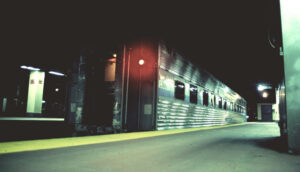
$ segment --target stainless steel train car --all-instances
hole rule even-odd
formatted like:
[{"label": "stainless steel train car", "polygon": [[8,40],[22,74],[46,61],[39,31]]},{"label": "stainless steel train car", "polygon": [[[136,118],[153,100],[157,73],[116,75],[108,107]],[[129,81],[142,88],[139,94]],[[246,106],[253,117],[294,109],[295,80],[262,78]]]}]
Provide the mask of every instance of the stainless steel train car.
[{"label": "stainless steel train car", "polygon": [[[246,102],[244,98],[217,79],[211,74],[200,68],[175,50],[169,47],[162,41],[139,41],[126,44],[114,59],[110,59],[106,62],[116,66],[111,71],[105,69],[107,77],[109,73],[114,73],[114,78],[110,80],[113,90],[113,95],[114,105],[112,111],[111,119],[113,128],[128,131],[136,131],[159,130],[197,127],[223,125],[235,123],[242,123],[246,121]],[[107,108],[106,111],[111,111]]]},{"label": "stainless steel train car", "polygon": [[158,80],[158,88],[157,117],[158,115],[156,129],[160,130],[165,129],[210,126],[221,125],[244,122],[246,119],[246,101],[236,93],[220,81],[204,70],[199,68],[179,54],[174,50],[169,51],[165,44],[160,43],[159,46],[159,52],[158,71],[159,75]]}]

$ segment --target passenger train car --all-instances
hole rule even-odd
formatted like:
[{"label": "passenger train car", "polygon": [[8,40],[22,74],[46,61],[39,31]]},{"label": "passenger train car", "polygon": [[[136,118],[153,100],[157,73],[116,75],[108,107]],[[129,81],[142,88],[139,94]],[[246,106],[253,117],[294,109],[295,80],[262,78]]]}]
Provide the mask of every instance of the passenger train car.
[{"label": "passenger train car", "polygon": [[246,102],[244,98],[217,79],[211,74],[200,68],[175,50],[169,47],[163,41],[138,41],[133,43],[127,44],[123,47],[121,58],[116,59],[116,68],[121,68],[116,72],[115,87],[115,105],[121,106],[114,106],[113,121],[119,124],[118,128],[128,131],[153,130],[160,130],[184,128],[223,125],[237,123],[242,123],[246,121]]}]

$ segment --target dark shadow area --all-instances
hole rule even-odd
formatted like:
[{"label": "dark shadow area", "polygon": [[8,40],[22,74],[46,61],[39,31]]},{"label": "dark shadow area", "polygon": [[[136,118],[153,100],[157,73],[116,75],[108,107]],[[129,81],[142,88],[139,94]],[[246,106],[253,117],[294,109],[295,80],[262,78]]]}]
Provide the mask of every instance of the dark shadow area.
[{"label": "dark shadow area", "polygon": [[38,139],[48,139],[52,138],[71,137],[73,129],[72,126],[65,125],[65,123],[64,122],[56,121],[0,121],[0,142],[11,141],[31,140]]},{"label": "dark shadow area", "polygon": [[258,139],[254,140],[255,144],[259,146],[260,147],[273,150],[281,153],[288,153],[288,150],[287,139],[285,139],[281,137],[272,137],[270,138]]}]

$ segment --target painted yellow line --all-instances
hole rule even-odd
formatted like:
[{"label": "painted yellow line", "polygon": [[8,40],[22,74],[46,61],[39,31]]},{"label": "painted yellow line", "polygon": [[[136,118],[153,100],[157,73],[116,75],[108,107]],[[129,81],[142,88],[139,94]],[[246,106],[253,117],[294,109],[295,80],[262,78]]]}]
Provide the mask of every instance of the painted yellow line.
[{"label": "painted yellow line", "polygon": [[205,130],[221,128],[236,126],[244,125],[248,123],[243,123],[241,124],[235,124],[219,126],[205,127],[198,128],[176,129],[172,130],[154,131],[139,132],[129,133],[111,134],[107,135],[87,136],[77,137],[62,138],[46,139],[36,140],[20,141],[4,142],[0,143],[0,154],[12,153],[17,152],[31,151],[49,149],[76,146],[92,144],[112,142],[127,140],[158,136],[174,134],[181,133],[197,131],[201,130]]}]

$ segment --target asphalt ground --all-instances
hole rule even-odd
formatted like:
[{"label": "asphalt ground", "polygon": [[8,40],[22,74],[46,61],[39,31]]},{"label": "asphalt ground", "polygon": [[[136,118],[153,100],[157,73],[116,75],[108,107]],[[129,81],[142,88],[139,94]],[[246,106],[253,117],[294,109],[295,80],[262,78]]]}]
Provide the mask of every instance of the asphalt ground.
[{"label": "asphalt ground", "polygon": [[[109,141],[102,143],[91,143],[79,146],[73,145],[69,147],[65,147],[40,150],[26,150],[0,154],[0,171],[10,172],[11,171],[24,171],[37,172],[58,171],[86,172],[103,171],[105,172],[114,171],[195,171],[214,172],[253,171],[257,172],[262,171],[266,172],[270,171],[275,172],[283,171],[287,172],[291,171],[300,172],[300,156],[296,155],[288,154],[283,144],[279,138],[279,129],[277,123],[249,123],[245,125],[206,130],[196,130],[157,136],[152,136],[141,138],[133,138],[129,140],[121,140]],[[81,139],[91,137],[81,137]],[[9,142],[15,144],[17,142]]]}]

